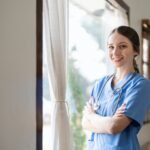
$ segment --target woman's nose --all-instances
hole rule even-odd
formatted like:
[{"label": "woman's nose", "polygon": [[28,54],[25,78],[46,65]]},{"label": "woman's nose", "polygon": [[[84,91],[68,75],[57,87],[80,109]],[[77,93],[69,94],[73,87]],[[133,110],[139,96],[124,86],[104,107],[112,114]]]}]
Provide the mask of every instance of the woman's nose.
[{"label": "woman's nose", "polygon": [[113,53],[115,55],[119,55],[120,53],[120,51],[118,47],[115,47]]}]

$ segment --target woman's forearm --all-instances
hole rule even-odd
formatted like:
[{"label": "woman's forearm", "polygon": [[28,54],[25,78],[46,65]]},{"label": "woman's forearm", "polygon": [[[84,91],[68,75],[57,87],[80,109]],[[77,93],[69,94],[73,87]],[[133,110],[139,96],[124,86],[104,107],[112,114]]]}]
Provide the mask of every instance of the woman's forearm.
[{"label": "woman's forearm", "polygon": [[82,124],[84,129],[97,133],[101,133],[114,134],[118,133],[125,129],[131,122],[132,120],[127,117],[123,115],[117,116],[118,115],[110,116],[101,116],[97,114],[93,113],[91,114],[85,115],[85,118],[83,120],[83,124]]},{"label": "woman's forearm", "polygon": [[111,126],[113,120],[112,119],[111,117],[105,117],[92,113],[94,114],[90,114],[90,116],[84,116],[82,120],[82,127],[86,130],[87,130],[97,133],[111,133],[111,128],[112,124]]},{"label": "woman's forearm", "polygon": [[113,116],[101,116],[97,114],[88,106],[86,108],[84,112],[83,120],[82,121],[82,125],[84,129],[94,132],[99,133],[104,133],[113,134],[118,133],[124,130],[132,121],[131,119],[124,115],[125,108],[126,108],[125,104],[124,104],[120,107],[119,107]]},{"label": "woman's forearm", "polygon": [[113,120],[113,118],[111,117],[107,117],[101,116],[97,114],[94,114],[93,112],[89,118],[89,122],[91,123],[91,127],[94,128],[92,129],[98,133],[105,133],[112,134]]},{"label": "woman's forearm", "polygon": [[87,119],[87,117],[83,117],[82,121],[82,125],[83,129],[89,131],[96,132],[96,131],[93,127],[93,125],[92,125],[90,120]]}]

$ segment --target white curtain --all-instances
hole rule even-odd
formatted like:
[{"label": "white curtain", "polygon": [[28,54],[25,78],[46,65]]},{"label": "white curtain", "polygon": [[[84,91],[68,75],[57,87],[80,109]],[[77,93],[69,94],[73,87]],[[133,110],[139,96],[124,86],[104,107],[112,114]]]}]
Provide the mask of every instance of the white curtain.
[{"label": "white curtain", "polygon": [[50,141],[51,143],[50,150],[72,150],[71,130],[70,131],[67,103],[65,99],[66,93],[66,75],[67,45],[67,26],[68,4],[67,0],[44,0],[43,3],[43,34],[43,38],[45,43],[45,47],[47,51],[48,71],[50,75],[52,91],[53,95],[52,101],[51,120],[51,130]]}]

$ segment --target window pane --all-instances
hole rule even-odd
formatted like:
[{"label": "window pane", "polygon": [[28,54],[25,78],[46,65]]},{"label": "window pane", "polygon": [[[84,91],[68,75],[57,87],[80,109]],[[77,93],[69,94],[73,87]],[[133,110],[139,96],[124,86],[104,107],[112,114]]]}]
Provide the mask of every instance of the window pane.
[{"label": "window pane", "polygon": [[[111,30],[115,27],[122,24],[123,19],[119,13],[120,23],[116,14],[116,10],[111,6],[104,0],[99,1],[101,4],[94,6],[90,3],[82,1],[76,0],[72,1],[70,0],[69,7],[69,42],[68,65],[68,91],[67,95],[70,109],[71,121],[71,125],[73,133],[74,149],[77,150],[86,150],[86,138],[85,134],[82,129],[81,124],[82,114],[83,108],[90,95],[91,89],[95,81],[104,75],[113,73],[114,69],[107,57],[107,38]],[[96,0],[91,3],[97,2]]]},{"label": "window pane", "polygon": [[[68,63],[68,70],[67,97],[69,105],[70,115],[70,122],[73,132],[74,150],[86,150],[86,138],[85,134],[82,129],[81,124],[82,114],[83,108],[85,104],[89,97],[91,90],[92,86],[96,80],[103,76],[107,74],[111,74],[114,70],[109,61],[107,57],[107,49],[106,44],[108,35],[113,28],[123,23],[118,20],[123,20],[122,18],[118,19],[117,14],[115,9],[111,6],[104,0],[70,0],[69,5],[69,40]],[[45,40],[43,37],[43,150],[49,150],[50,144],[50,117],[51,103],[50,86],[49,82],[50,78],[48,73],[47,62],[47,55],[45,45]],[[43,33],[46,34],[47,30]]]}]

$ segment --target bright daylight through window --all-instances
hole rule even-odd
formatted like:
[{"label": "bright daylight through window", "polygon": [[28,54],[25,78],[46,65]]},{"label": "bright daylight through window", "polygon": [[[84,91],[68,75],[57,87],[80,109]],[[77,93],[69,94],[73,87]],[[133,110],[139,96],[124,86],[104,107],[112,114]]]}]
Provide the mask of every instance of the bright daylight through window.
[{"label": "bright daylight through window", "polygon": [[[107,58],[107,39],[108,35],[113,28],[119,25],[123,24],[127,24],[127,16],[125,11],[121,12],[117,9],[116,9],[104,0],[99,1],[95,0],[94,1],[90,0],[86,1],[74,0],[70,0],[69,7],[69,46],[68,69],[68,97],[70,109],[71,117],[71,125],[73,134],[74,142],[74,150],[86,150],[86,137],[84,132],[82,129],[81,124],[82,112],[85,104],[89,97],[91,90],[92,85],[96,80],[105,75],[113,72],[113,69],[109,62]],[[125,16],[125,20],[123,17],[121,16]]]},{"label": "bright daylight through window", "polygon": [[[69,0],[69,42],[67,70],[67,97],[69,109],[70,117],[70,124],[72,129],[74,150],[86,150],[86,136],[81,126],[82,112],[85,104],[88,99],[94,82],[106,74],[111,74],[114,70],[107,59],[107,46],[106,48],[108,34],[116,26],[124,24],[128,25],[127,14],[116,2],[114,7],[104,0]],[[43,150],[48,150],[50,146],[50,112],[51,106],[49,90],[50,91],[49,79],[51,78],[48,76],[46,56],[47,55],[45,46],[43,48],[44,52],[43,75],[43,88],[44,92],[43,97]]]}]

